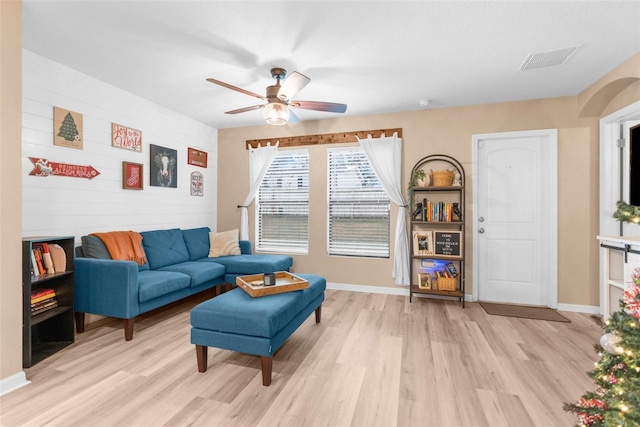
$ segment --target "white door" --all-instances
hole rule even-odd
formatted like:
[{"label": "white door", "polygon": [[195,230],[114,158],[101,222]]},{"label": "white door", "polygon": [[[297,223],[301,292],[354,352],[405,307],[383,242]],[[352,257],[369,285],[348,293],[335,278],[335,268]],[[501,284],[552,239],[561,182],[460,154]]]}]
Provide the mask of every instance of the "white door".
[{"label": "white door", "polygon": [[557,308],[557,130],[542,130],[484,135],[475,135],[473,139],[476,170],[474,181],[474,280],[473,287],[475,300],[542,306]]}]

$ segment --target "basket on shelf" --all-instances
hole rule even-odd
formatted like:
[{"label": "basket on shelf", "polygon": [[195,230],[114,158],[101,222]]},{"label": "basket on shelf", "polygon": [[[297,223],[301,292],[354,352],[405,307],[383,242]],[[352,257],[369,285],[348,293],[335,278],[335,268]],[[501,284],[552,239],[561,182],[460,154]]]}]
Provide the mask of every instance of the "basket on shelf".
[{"label": "basket on shelf", "polygon": [[454,172],[450,170],[446,170],[436,171],[431,170],[430,174],[432,185],[435,187],[444,187],[451,186],[453,182],[454,176]]},{"label": "basket on shelf", "polygon": [[437,281],[437,290],[453,291],[457,290],[457,278],[438,278]]}]

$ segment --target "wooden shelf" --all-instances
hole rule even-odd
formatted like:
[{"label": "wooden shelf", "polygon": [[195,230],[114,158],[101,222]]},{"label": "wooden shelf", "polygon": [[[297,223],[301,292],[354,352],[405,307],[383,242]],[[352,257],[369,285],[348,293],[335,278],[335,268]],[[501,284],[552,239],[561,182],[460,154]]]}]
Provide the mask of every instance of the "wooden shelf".
[{"label": "wooden shelf", "polygon": [[[463,166],[455,159],[446,155],[430,155],[423,158],[415,164],[411,172],[411,177],[421,168],[428,176],[430,171],[458,170],[461,185],[437,186],[413,186],[410,190],[410,203],[409,212],[411,213],[409,238],[411,243],[410,258],[410,303],[414,294],[433,295],[456,298],[465,306],[465,223],[464,219],[465,209],[465,190],[464,186],[466,178]],[[420,289],[416,281],[427,280],[426,274],[431,275],[431,282],[437,287],[436,272],[443,271],[447,263],[454,263],[459,288],[455,290]],[[451,221],[426,221],[425,218],[451,219]],[[433,260],[432,266],[423,265],[422,260]],[[426,251],[435,253],[424,255],[417,254]],[[420,212],[420,206],[428,209]]]},{"label": "wooden shelf", "polygon": [[415,285],[411,286],[415,288],[412,291],[412,293],[419,294],[426,294],[435,295],[446,296],[450,297],[463,298],[464,294],[461,290],[451,291],[432,289],[423,289],[419,288]]}]

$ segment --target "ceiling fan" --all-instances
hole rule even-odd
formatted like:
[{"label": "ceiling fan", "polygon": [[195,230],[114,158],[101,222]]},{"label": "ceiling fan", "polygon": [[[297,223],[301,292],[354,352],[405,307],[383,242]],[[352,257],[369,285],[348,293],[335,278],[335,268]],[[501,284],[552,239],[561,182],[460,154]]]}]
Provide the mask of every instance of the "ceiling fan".
[{"label": "ceiling fan", "polygon": [[[237,91],[268,102],[265,104],[255,105],[225,112],[225,114],[236,114],[263,108],[263,116],[268,124],[277,125],[283,125],[289,122],[299,121],[297,117],[288,107],[292,107],[304,109],[328,112],[344,113],[348,105],[336,103],[313,101],[300,101],[291,99],[311,81],[308,77],[295,71],[285,79],[286,74],[286,70],[282,68],[272,68],[271,73],[272,77],[277,80],[276,84],[266,88],[266,97],[212,78],[208,78],[205,80],[229,89]],[[284,79],[282,86],[279,82]]]}]

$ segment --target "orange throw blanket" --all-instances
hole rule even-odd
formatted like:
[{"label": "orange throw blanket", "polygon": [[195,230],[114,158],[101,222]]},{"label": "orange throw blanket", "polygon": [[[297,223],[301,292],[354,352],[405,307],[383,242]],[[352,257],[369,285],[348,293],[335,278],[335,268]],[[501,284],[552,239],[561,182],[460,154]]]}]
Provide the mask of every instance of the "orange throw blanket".
[{"label": "orange throw blanket", "polygon": [[105,245],[113,260],[120,260],[135,261],[138,265],[142,265],[146,263],[146,259],[144,251],[142,247],[142,235],[133,231],[113,231],[115,232],[95,233],[90,234],[101,239]]}]

